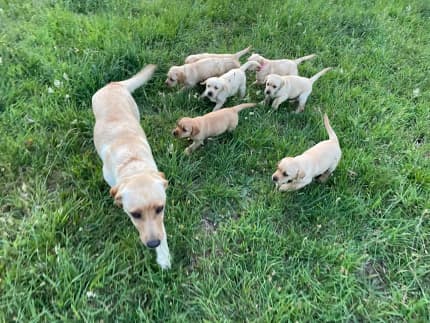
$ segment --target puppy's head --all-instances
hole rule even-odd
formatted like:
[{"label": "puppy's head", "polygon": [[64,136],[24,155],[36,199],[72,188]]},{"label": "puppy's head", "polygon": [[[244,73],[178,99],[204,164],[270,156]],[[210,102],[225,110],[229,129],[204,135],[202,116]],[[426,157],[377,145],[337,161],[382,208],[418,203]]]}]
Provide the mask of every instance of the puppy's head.
[{"label": "puppy's head", "polygon": [[264,92],[266,96],[270,96],[272,97],[276,95],[276,94],[279,90],[284,84],[284,82],[282,78],[278,75],[274,74],[271,74],[266,77],[265,82],[265,92]]},{"label": "puppy's head", "polygon": [[164,212],[166,200],[165,190],[168,182],[164,177],[164,174],[160,172],[153,172],[136,175],[127,178],[117,185],[111,188],[110,193],[115,200],[115,204],[121,207],[129,216],[132,222],[138,231],[141,242],[150,248],[156,248],[164,237],[165,233],[163,221],[164,221]]},{"label": "puppy's head", "polygon": [[192,137],[196,135],[200,132],[200,130],[192,118],[184,117],[179,120],[176,127],[172,132],[173,135],[178,138],[183,138]]},{"label": "puppy's head", "polygon": [[226,85],[224,83],[220,78],[216,77],[212,77],[201,83],[206,85],[206,88],[202,96],[209,98],[210,100],[214,100],[218,97],[219,93],[225,90],[226,89]]},{"label": "puppy's head", "polygon": [[249,61],[255,61],[261,64],[264,63],[264,57],[263,57],[260,55],[256,53],[254,53],[246,60]]},{"label": "puppy's head", "polygon": [[182,69],[178,66],[174,66],[170,68],[167,74],[167,78],[165,82],[165,84],[169,87],[173,87],[177,85],[179,83],[183,83],[184,81],[184,73]]},{"label": "puppy's head", "polygon": [[287,157],[282,159],[279,163],[275,172],[272,176],[273,182],[279,185],[290,183],[296,180],[302,179],[305,175],[304,171],[301,168],[298,162],[292,157]]}]

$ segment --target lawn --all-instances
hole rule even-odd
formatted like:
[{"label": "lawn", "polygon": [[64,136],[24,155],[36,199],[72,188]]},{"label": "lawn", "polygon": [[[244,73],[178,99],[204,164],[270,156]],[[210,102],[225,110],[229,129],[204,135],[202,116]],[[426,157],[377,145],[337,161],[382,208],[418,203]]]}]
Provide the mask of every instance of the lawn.
[{"label": "lawn", "polygon": [[[232,322],[404,321],[429,322],[430,315],[430,2],[426,1],[236,1],[184,1],[56,0],[20,1],[0,0],[0,322],[70,322],[209,321]],[[249,46],[267,58],[295,58],[316,52],[317,58],[299,65],[300,74],[309,77],[328,65],[334,68],[316,82],[304,113],[292,114],[295,104],[285,103],[277,111],[262,105],[241,112],[238,130],[209,141],[189,157],[182,152],[188,143],[170,135],[178,117],[207,114],[215,104],[197,98],[203,87],[181,92],[164,87],[168,67],[180,64],[188,54],[203,52],[234,52]],[[169,181],[165,221],[173,262],[170,271],[162,271],[155,262],[155,254],[140,243],[137,232],[125,214],[113,205],[92,140],[93,119],[90,96],[109,81],[127,79],[150,62],[159,66],[151,82],[134,93],[155,159]],[[326,111],[342,145],[343,159],[327,184],[314,183],[297,192],[278,193],[270,180],[278,161],[285,156],[298,154],[327,137],[321,118]],[[251,86],[255,76],[249,72],[246,98],[229,98],[228,105],[263,100],[262,88]]]}]

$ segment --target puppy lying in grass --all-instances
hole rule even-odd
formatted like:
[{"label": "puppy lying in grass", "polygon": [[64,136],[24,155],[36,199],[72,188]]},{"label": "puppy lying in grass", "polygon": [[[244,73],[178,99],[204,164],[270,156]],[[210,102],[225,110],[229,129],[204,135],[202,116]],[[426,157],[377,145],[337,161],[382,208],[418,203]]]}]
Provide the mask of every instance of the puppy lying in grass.
[{"label": "puppy lying in grass", "polygon": [[320,77],[331,69],[330,67],[324,69],[312,77],[308,78],[293,75],[281,76],[274,74],[267,75],[265,90],[265,101],[266,105],[272,98],[273,100],[272,106],[276,111],[280,104],[287,100],[298,100],[299,102],[298,108],[296,109],[295,113],[299,113],[303,111],[307,100],[312,91],[313,83]]},{"label": "puppy lying in grass", "polygon": [[239,61],[240,57],[248,53],[251,48],[252,47],[248,47],[234,54],[219,54],[205,53],[190,55],[185,59],[185,64],[188,64],[193,63],[199,60],[209,58],[216,58],[214,59],[226,58],[233,59]]},{"label": "puppy lying in grass", "polygon": [[121,207],[129,216],[132,222],[139,232],[140,240],[150,248],[156,248],[157,262],[164,270],[170,267],[170,257],[164,223],[164,212],[166,201],[166,192],[167,182],[163,173],[159,172],[145,134],[140,125],[139,111],[131,93],[150,79],[156,69],[156,65],[148,65],[140,72],[128,80],[110,83],[96,92],[92,98],[93,112],[96,120],[94,130],[94,143],[99,156],[103,162],[103,176],[107,183],[111,186],[110,193],[113,197],[116,204]]},{"label": "puppy lying in grass", "polygon": [[190,146],[185,149],[185,153],[189,155],[196,149],[201,146],[206,138],[216,136],[228,131],[232,131],[237,127],[239,118],[238,113],[245,108],[255,107],[256,103],[245,103],[233,107],[221,109],[204,115],[199,117],[191,118],[186,117],[182,118],[177,122],[177,126],[172,133],[176,138],[190,138],[194,141]]},{"label": "puppy lying in grass", "polygon": [[205,58],[192,63],[179,66],[174,66],[169,69],[165,83],[169,87],[173,87],[179,84],[183,85],[185,89],[193,87],[200,82],[212,77],[221,75],[230,70],[239,67],[240,65],[239,61],[234,58]]},{"label": "puppy lying in grass", "polygon": [[297,190],[311,183],[314,178],[321,182],[325,182],[336,168],[341,158],[341,151],[338,139],[330,125],[328,117],[324,113],[324,124],[329,136],[329,140],[322,141],[298,156],[294,157],[287,157],[282,159],[279,163],[276,172],[272,175],[272,179],[280,191],[292,191]]},{"label": "puppy lying in grass", "polygon": [[258,66],[258,62],[247,62],[239,68],[233,69],[219,77],[212,77],[201,83],[202,84],[206,84],[206,88],[204,92],[200,97],[208,97],[211,101],[216,103],[213,111],[220,109],[224,104],[229,96],[235,96],[238,92],[242,99],[246,93],[246,75],[245,73],[248,68],[252,66]]},{"label": "puppy lying in grass", "polygon": [[256,81],[252,84],[264,84],[266,77],[270,74],[275,74],[283,76],[286,75],[298,75],[298,65],[304,61],[312,59],[317,56],[314,54],[309,55],[296,59],[292,60],[286,59],[273,60],[267,59],[260,55],[255,53],[253,53],[248,59],[248,61],[257,61],[260,65],[256,71]]}]

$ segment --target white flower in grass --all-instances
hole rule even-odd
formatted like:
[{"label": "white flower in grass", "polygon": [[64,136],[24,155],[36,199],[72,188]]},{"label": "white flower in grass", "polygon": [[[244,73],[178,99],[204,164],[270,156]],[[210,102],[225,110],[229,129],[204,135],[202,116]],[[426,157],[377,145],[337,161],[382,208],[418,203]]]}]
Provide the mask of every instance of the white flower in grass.
[{"label": "white flower in grass", "polygon": [[54,80],[54,86],[58,88],[61,87],[62,84],[61,81],[57,80]]},{"label": "white flower in grass", "polygon": [[69,78],[68,76],[64,71],[63,76],[64,80],[67,80],[68,82]]},{"label": "white flower in grass", "polygon": [[88,298],[95,298],[97,296],[94,292],[90,291],[86,291],[88,292],[86,294]]},{"label": "white flower in grass", "polygon": [[415,88],[413,91],[413,97],[415,98],[420,96],[420,88]]},{"label": "white flower in grass", "polygon": [[4,64],[3,63],[2,57],[0,57],[0,65]]},{"label": "white flower in grass", "polygon": [[48,87],[48,93],[50,94],[54,93],[54,91],[52,87]]},{"label": "white flower in grass", "polygon": [[69,99],[70,97],[69,93],[68,95],[67,93],[65,96],[65,99]]}]

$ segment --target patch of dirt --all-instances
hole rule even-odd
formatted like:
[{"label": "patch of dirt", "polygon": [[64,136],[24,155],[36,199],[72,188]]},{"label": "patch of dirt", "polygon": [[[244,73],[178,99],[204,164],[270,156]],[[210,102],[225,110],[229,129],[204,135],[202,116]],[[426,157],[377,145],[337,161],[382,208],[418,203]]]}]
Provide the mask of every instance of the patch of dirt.
[{"label": "patch of dirt", "polygon": [[377,291],[383,291],[387,290],[388,286],[387,275],[387,269],[383,261],[381,260],[369,259],[364,263],[360,273],[363,278]]}]

